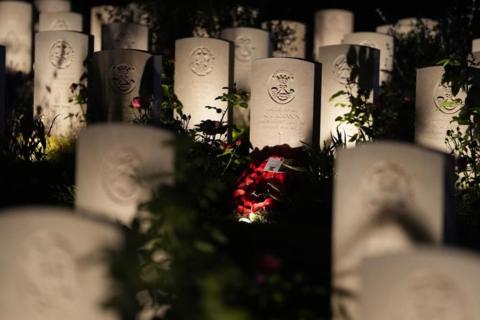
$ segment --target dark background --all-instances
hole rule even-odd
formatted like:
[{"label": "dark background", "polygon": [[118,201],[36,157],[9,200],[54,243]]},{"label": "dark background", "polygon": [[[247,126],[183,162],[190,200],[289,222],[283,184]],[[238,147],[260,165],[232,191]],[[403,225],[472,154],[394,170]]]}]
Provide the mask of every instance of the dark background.
[{"label": "dark background", "polygon": [[[383,23],[376,11],[377,8],[381,10],[389,23],[394,22],[400,18],[407,17],[422,17],[437,18],[441,16],[446,8],[454,4],[461,6],[466,6],[472,1],[436,0],[438,1],[414,0],[350,0],[346,1],[338,0],[291,0],[287,1],[263,0],[241,0],[237,1],[227,0],[158,0],[159,6],[164,6],[173,10],[180,7],[193,9],[190,12],[197,8],[218,8],[230,4],[241,4],[259,8],[262,18],[267,19],[284,19],[288,18],[301,21],[311,25],[313,21],[314,11],[329,8],[335,8],[351,10],[355,13],[355,31],[373,31],[375,26]],[[73,9],[78,12],[87,13],[90,6],[105,4],[124,4],[130,1],[123,1],[88,0],[84,1],[73,1]]]}]

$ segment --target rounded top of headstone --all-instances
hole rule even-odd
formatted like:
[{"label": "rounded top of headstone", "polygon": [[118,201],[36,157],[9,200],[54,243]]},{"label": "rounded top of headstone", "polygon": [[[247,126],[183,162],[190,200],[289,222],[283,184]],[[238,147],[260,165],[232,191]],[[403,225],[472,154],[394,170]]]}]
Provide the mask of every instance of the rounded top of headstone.
[{"label": "rounded top of headstone", "polygon": [[252,63],[263,63],[267,62],[280,64],[282,63],[289,62],[293,62],[297,61],[298,63],[302,63],[314,65],[320,65],[320,63],[313,61],[301,58],[295,57],[267,57],[269,58],[264,58],[254,59],[256,60]]},{"label": "rounded top of headstone", "polygon": [[233,27],[229,28],[226,28],[222,29],[222,32],[228,31],[232,32],[236,31],[237,32],[255,32],[264,34],[269,32],[263,29],[259,28],[247,27]]},{"label": "rounded top of headstone", "polygon": [[418,74],[419,71],[436,70],[442,70],[443,72],[444,68],[443,66],[434,65],[436,66],[431,66],[421,67],[416,69]]},{"label": "rounded top of headstone", "polygon": [[366,36],[364,37],[374,37],[388,39],[392,39],[394,38],[390,35],[378,32],[363,31],[361,32],[355,32],[345,35],[344,39],[351,36],[360,37]]},{"label": "rounded top of headstone", "polygon": [[175,41],[176,43],[187,42],[200,42],[207,43],[209,42],[213,44],[218,43],[216,44],[221,43],[229,44],[232,42],[224,39],[213,38],[193,37],[185,37],[187,38],[182,38],[178,39]]},{"label": "rounded top of headstone", "polygon": [[353,18],[354,14],[353,12],[345,9],[331,8],[327,8],[329,9],[324,9],[316,11],[315,13],[316,15],[331,14],[340,14],[348,16]]},{"label": "rounded top of headstone", "polygon": [[0,6],[14,6],[18,8],[19,7],[23,7],[23,9],[33,9],[33,5],[30,3],[26,1],[18,0],[20,1],[0,1]]},{"label": "rounded top of headstone", "polygon": [[136,124],[130,123],[119,123],[109,123],[93,124],[81,130],[79,136],[79,140],[87,136],[93,135],[94,136],[99,136],[99,137],[107,135],[111,133],[114,137],[116,132],[134,132],[139,134],[144,133],[145,135],[150,134],[154,134],[159,136],[163,136],[165,139],[169,139],[173,140],[175,137],[174,133],[165,129],[163,129]]},{"label": "rounded top of headstone", "polygon": [[379,51],[379,49],[373,48],[365,45],[353,44],[348,44],[342,43],[344,44],[340,44],[321,46],[317,49],[320,50],[347,50],[351,47],[356,48],[361,48],[363,47],[373,51]]}]

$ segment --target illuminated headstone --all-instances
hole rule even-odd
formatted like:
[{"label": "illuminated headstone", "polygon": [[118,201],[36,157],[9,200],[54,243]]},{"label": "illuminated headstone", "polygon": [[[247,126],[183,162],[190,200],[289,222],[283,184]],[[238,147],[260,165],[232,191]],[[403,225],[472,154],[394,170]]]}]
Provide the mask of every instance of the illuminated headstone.
[{"label": "illuminated headstone", "polygon": [[38,11],[38,12],[42,13],[51,12],[67,12],[71,11],[71,2],[68,0],[34,0],[34,3]]},{"label": "illuminated headstone", "polygon": [[359,273],[362,259],[369,257],[379,256],[411,250],[415,246],[421,243],[432,243],[439,244],[451,236],[447,222],[454,218],[453,203],[454,187],[453,174],[453,160],[444,154],[408,144],[396,142],[377,142],[364,144],[352,149],[344,149],[339,151],[335,162],[336,174],[334,185],[333,216],[333,290],[334,294],[333,305],[342,305],[349,311],[351,319],[358,319],[358,297],[362,290],[361,282]]},{"label": "illuminated headstone", "polygon": [[231,87],[233,83],[233,44],[227,41],[210,38],[186,38],[177,40],[175,46],[175,61],[177,61],[174,73],[174,91],[180,101],[183,105],[183,113],[192,116],[188,124],[188,128],[193,128],[203,120],[209,120],[218,121],[222,119],[222,113],[218,113],[214,110],[205,108],[205,106],[212,106],[226,111],[227,103],[214,99],[226,93],[225,87]]},{"label": "illuminated headstone", "polygon": [[270,49],[270,40],[269,33],[261,29],[249,28],[229,28],[222,30],[221,38],[227,40],[234,42],[235,46],[234,73],[234,80],[237,88],[250,91],[251,71],[253,61],[257,59],[269,57]]},{"label": "illuminated headstone", "polygon": [[82,15],[77,13],[71,12],[52,12],[47,13],[41,13],[39,20],[39,32],[48,31],[72,31],[83,32],[83,19]]},{"label": "illuminated headstone", "polygon": [[109,268],[106,251],[120,248],[122,239],[120,229],[112,224],[107,223],[84,217],[80,217],[68,209],[41,207],[26,207],[6,210],[0,213],[0,247],[2,254],[0,261],[0,280],[2,284],[0,295],[0,319],[75,320],[85,319],[114,320],[118,319],[116,313],[105,308],[104,304],[111,296],[112,281],[109,277]]},{"label": "illuminated headstone", "polygon": [[480,38],[478,39],[473,39],[472,42],[472,51],[473,53],[480,52]]},{"label": "illuminated headstone", "polygon": [[341,107],[336,104],[343,103],[349,105],[348,97],[345,95],[341,95],[332,100],[332,96],[343,90],[344,92],[350,85],[355,96],[358,88],[357,84],[350,84],[350,79],[352,68],[358,69],[361,76],[364,89],[371,88],[371,94],[368,101],[373,102],[378,92],[379,60],[379,50],[365,46],[351,45],[342,44],[344,45],[326,46],[319,49],[318,61],[322,64],[322,77],[320,139],[320,143],[323,148],[324,143],[330,144],[332,136],[336,137],[337,129],[342,136],[346,137],[348,142],[349,138],[357,133],[357,128],[351,124],[337,123],[336,118],[343,115],[350,110],[346,107]]},{"label": "illuminated headstone", "polygon": [[5,133],[6,119],[6,110],[5,106],[6,102],[5,97],[6,65],[6,50],[4,46],[0,46],[0,136],[1,136]]},{"label": "illuminated headstone", "polygon": [[94,52],[102,50],[102,25],[104,24],[118,22],[124,22],[118,19],[121,15],[122,7],[117,6],[105,5],[100,6],[96,6],[91,8],[90,15],[90,32],[94,37]]},{"label": "illuminated headstone", "polygon": [[25,73],[30,73],[32,69],[32,21],[33,9],[30,3],[19,1],[0,1],[0,45],[5,46],[7,51],[6,56],[6,65],[8,70],[13,71],[17,71]]},{"label": "illuminated headstone", "polygon": [[262,28],[269,31],[273,41],[273,57],[281,57],[302,58],[306,58],[306,44],[305,40],[306,36],[306,25],[300,22],[288,20],[270,20],[262,23]]},{"label": "illuminated headstone", "polygon": [[90,109],[90,117],[95,121],[135,121],[136,117],[136,110],[131,108],[131,104],[134,98],[139,97],[150,98],[152,93],[151,54],[141,51],[125,49],[117,49],[115,50],[104,50],[93,54],[90,71],[91,77],[91,105],[96,107]]},{"label": "illuminated headstone", "polygon": [[416,88],[415,136],[416,143],[448,153],[451,151],[446,144],[447,130],[454,129],[458,126],[451,122],[454,116],[457,116],[465,102],[466,95],[464,91],[454,96],[448,84],[442,84],[442,78],[444,71],[443,66],[435,66],[417,69]]},{"label": "illuminated headstone", "polygon": [[430,35],[435,35],[435,30],[438,25],[438,21],[426,18],[405,18],[397,21],[395,28],[396,33],[400,35],[405,35],[411,32],[418,31],[423,27],[430,31]]},{"label": "illuminated headstone", "polygon": [[315,26],[314,49],[314,57],[317,61],[319,54],[318,49],[323,46],[336,45],[341,44],[344,37],[346,35],[353,32],[354,24],[354,14],[350,11],[335,9],[328,9],[326,10],[317,11],[315,15]]},{"label": "illuminated headstone", "polygon": [[293,148],[303,146],[302,142],[311,144],[318,141],[321,75],[321,65],[303,60],[288,58],[271,58],[258,60],[253,63],[252,74],[252,94],[250,103],[251,111],[250,140],[254,148],[261,149],[266,146],[272,146],[286,144]]},{"label": "illuminated headstone", "polygon": [[390,35],[394,32],[395,26],[391,24],[387,24],[385,25],[381,25],[376,27],[376,32],[378,33]]},{"label": "illuminated headstone", "polygon": [[167,131],[150,127],[128,124],[91,125],[80,133],[77,148],[77,161],[76,176],[77,194],[75,207],[79,210],[117,220],[125,224],[130,224],[138,211],[138,205],[149,200],[153,189],[160,184],[173,182],[174,163],[173,134]]},{"label": "illuminated headstone", "polygon": [[81,33],[65,31],[49,31],[36,33],[35,44],[34,100],[34,115],[40,118],[52,136],[68,136],[75,135],[79,129],[85,125],[86,106],[77,104],[71,100],[72,96],[71,85],[75,83],[80,83],[82,78],[87,71],[86,62],[91,50],[90,45],[91,37]]},{"label": "illuminated headstone", "polygon": [[102,25],[102,50],[123,49],[133,49],[147,51],[149,50],[149,29],[145,26],[129,23],[111,23]]},{"label": "illuminated headstone", "polygon": [[361,296],[362,315],[361,319],[377,320],[392,319],[410,319],[463,320],[480,318],[480,306],[477,301],[480,293],[480,280],[478,276],[480,272],[480,260],[479,255],[456,249],[444,249],[422,248],[410,253],[367,259],[362,267],[362,280],[365,286]]},{"label": "illuminated headstone", "polygon": [[346,35],[343,42],[346,44],[362,45],[378,49],[380,50],[380,76],[379,78],[381,83],[390,79],[393,68],[394,56],[394,40],[392,36],[387,35],[378,33],[368,32],[359,32]]}]

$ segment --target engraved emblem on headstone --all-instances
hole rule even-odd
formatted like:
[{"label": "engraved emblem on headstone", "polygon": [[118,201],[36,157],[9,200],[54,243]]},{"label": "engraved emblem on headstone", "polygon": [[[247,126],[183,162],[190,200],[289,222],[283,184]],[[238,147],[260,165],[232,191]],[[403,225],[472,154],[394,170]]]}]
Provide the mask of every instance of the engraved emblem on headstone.
[{"label": "engraved emblem on headstone", "polygon": [[290,102],[294,99],[296,94],[295,89],[292,85],[295,80],[294,75],[288,71],[281,70],[276,72],[269,77],[268,82],[268,92],[273,101],[280,104],[286,104]]},{"label": "engraved emblem on headstone", "polygon": [[77,287],[77,274],[75,260],[72,255],[71,246],[65,238],[58,234],[42,231],[28,237],[25,243],[24,262],[22,267],[24,273],[22,290],[26,291],[27,305],[40,319],[49,319],[53,314],[58,315],[58,313],[67,312],[75,302]]},{"label": "engraved emblem on headstone", "polygon": [[120,48],[129,49],[133,48],[135,44],[135,40],[132,34],[127,30],[120,30],[114,34],[113,35],[113,40],[115,43],[117,48]]},{"label": "engraved emblem on headstone", "polygon": [[56,19],[51,23],[50,28],[52,30],[68,30],[69,28],[69,26],[65,19],[59,18],[57,19]]},{"label": "engraved emblem on headstone", "polygon": [[405,171],[400,165],[390,161],[382,161],[373,165],[367,172],[361,186],[365,201],[365,205],[377,212],[397,210],[403,210],[408,207],[408,204],[413,201],[413,197],[410,180]]},{"label": "engraved emblem on headstone", "polygon": [[459,111],[463,105],[465,97],[464,94],[460,93],[454,96],[451,89],[447,84],[442,84],[440,81],[434,88],[433,98],[435,105],[439,111],[448,114],[453,114]]},{"label": "engraved emblem on headstone", "polygon": [[208,74],[213,70],[215,62],[215,57],[210,50],[204,47],[201,47],[194,50],[191,56],[191,61],[190,65],[192,72],[200,76],[204,76]]},{"label": "engraved emblem on headstone", "polygon": [[424,269],[416,272],[406,279],[405,284],[403,288],[404,294],[402,298],[405,299],[403,304],[404,308],[402,315],[397,319],[402,320],[432,319],[441,320],[466,320],[471,319],[467,314],[466,307],[464,303],[465,299],[462,292],[453,279],[444,273],[433,270]]},{"label": "engraved emblem on headstone", "polygon": [[135,67],[127,64],[118,64],[112,66],[110,72],[110,79],[112,87],[117,91],[122,94],[127,94],[131,92],[136,88],[137,84],[137,72]]},{"label": "engraved emblem on headstone", "polygon": [[342,84],[347,84],[348,80],[350,77],[351,72],[351,68],[348,64],[346,55],[342,54],[335,59],[333,65],[333,70],[334,76],[336,80],[337,81]]},{"label": "engraved emblem on headstone", "polygon": [[254,50],[256,49],[253,43],[253,41],[250,37],[243,35],[239,35],[235,40],[235,44],[236,48],[235,53],[236,57],[239,61],[246,62],[250,61],[252,57]]},{"label": "engraved emblem on headstone", "polygon": [[74,56],[74,51],[72,46],[66,41],[62,40],[59,40],[54,42],[50,48],[49,55],[49,59],[51,63],[55,68],[59,69],[63,69],[67,68],[72,64]]},{"label": "engraved emblem on headstone", "polygon": [[112,150],[106,154],[102,162],[102,180],[103,186],[106,192],[114,202],[131,203],[137,201],[141,195],[143,191],[141,184],[139,182],[139,175],[142,168],[143,167],[141,158],[133,149],[124,148]]}]

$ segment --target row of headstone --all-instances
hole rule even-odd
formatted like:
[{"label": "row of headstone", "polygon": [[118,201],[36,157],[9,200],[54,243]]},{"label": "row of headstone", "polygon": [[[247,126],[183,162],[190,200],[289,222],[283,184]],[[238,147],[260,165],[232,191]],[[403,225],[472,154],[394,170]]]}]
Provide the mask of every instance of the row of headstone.
[{"label": "row of headstone", "polygon": [[399,20],[394,24],[389,24],[381,25],[376,28],[376,33],[390,34],[394,33],[401,37],[404,36],[413,31],[418,31],[423,28],[430,32],[431,36],[435,34],[435,29],[438,25],[438,21],[432,19],[426,18],[404,18]]}]

